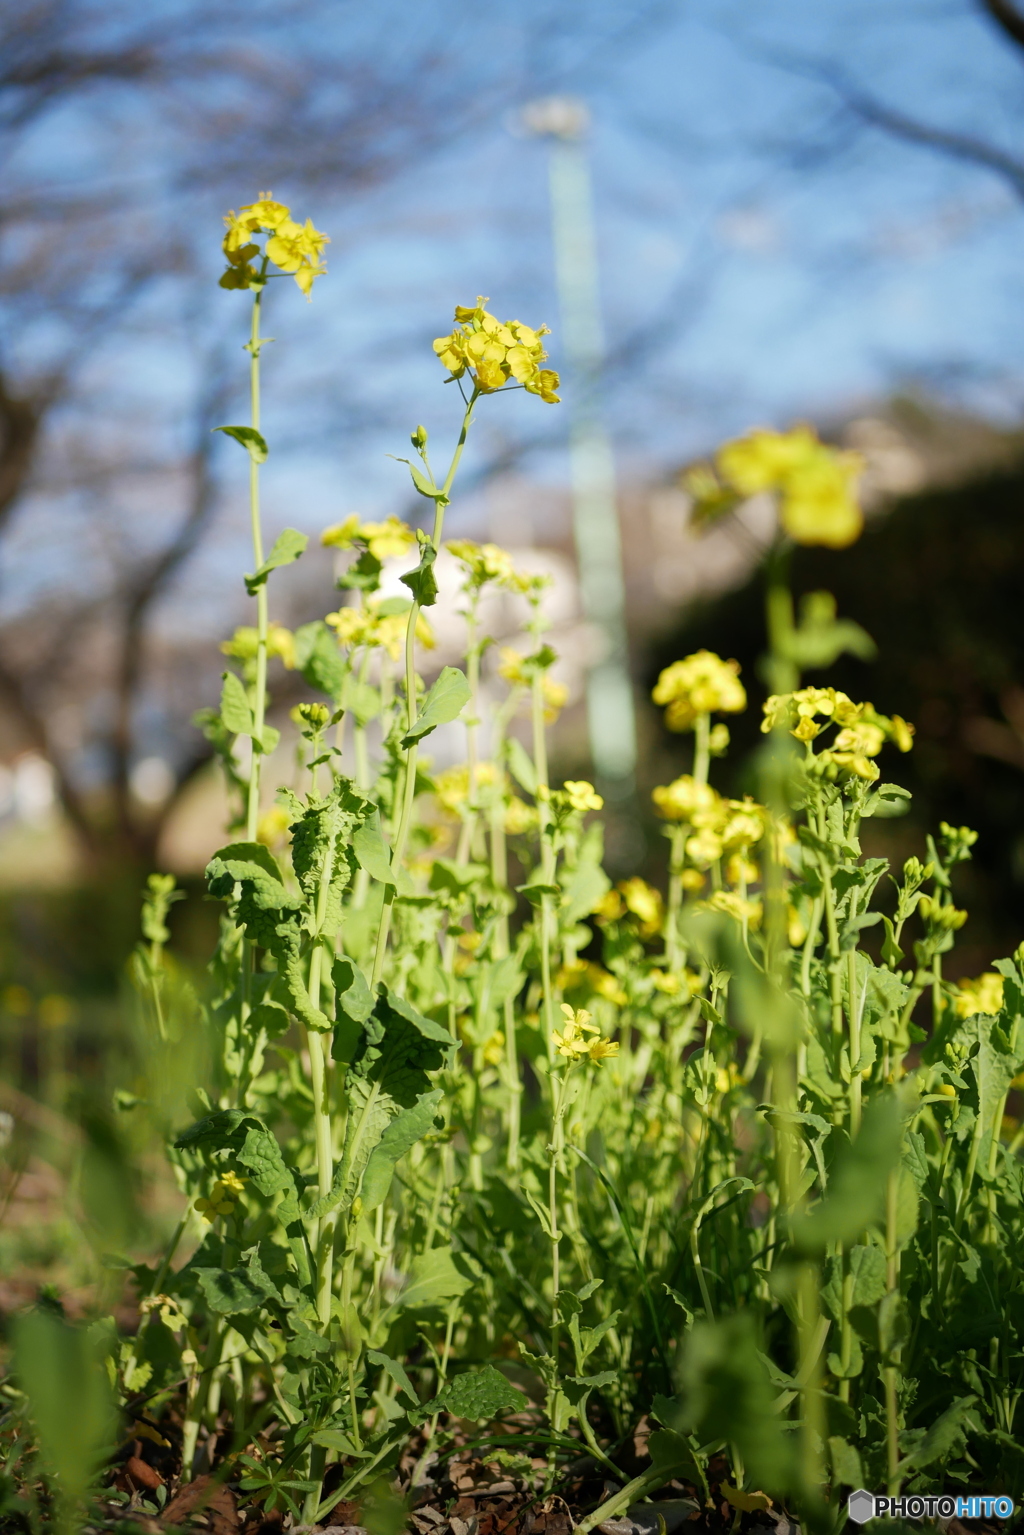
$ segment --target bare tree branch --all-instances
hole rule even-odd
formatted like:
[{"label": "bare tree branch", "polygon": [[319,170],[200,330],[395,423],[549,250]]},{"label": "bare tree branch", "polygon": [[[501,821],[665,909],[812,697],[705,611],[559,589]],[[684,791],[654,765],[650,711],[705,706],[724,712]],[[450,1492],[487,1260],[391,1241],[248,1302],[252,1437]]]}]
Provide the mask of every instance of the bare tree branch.
[{"label": "bare tree branch", "polygon": [[1000,28],[1007,37],[1019,47],[1024,48],[1024,17],[1009,0],[980,0],[982,7]]}]

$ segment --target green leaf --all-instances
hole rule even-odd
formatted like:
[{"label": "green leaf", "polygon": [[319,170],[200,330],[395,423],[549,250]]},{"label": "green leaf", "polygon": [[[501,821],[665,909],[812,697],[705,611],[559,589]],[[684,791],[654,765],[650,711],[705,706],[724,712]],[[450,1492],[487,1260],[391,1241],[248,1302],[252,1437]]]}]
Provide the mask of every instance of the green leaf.
[{"label": "green leaf", "polygon": [[888,1174],[896,1165],[900,1157],[901,1121],[899,1106],[893,1095],[871,1101],[866,1110],[859,1134],[852,1144],[843,1145],[837,1153],[830,1172],[827,1196],[806,1215],[793,1221],[793,1241],[798,1251],[808,1254],[821,1253],[832,1242],[852,1242],[883,1212]]},{"label": "green leaf", "polygon": [[450,895],[457,896],[463,893],[471,886],[486,879],[489,871],[486,865],[473,863],[459,863],[453,859],[440,857],[435,859],[431,867],[429,886],[431,890],[442,891]]},{"label": "green leaf", "polygon": [[263,464],[268,458],[268,448],[265,440],[256,429],[246,426],[233,426],[227,425],[213,428],[213,430],[221,432],[235,440],[246,449],[252,461],[257,464]]},{"label": "green leaf", "polygon": [[298,559],[308,545],[308,536],[293,528],[285,528],[278,536],[268,556],[254,573],[244,578],[249,595],[255,595],[257,589],[265,583],[273,570],[292,563]]},{"label": "green leaf", "polygon": [[876,1245],[855,1245],[850,1251],[849,1260],[853,1281],[851,1306],[874,1306],[886,1292],[886,1261],[884,1252]]},{"label": "green leaf", "polygon": [[439,1088],[425,1094],[410,1108],[403,1111],[388,1125],[368,1159],[361,1188],[364,1214],[376,1209],[386,1198],[398,1161],[433,1128],[444,1098],[444,1091]]},{"label": "green leaf", "polygon": [[407,1284],[387,1313],[429,1307],[461,1297],[472,1284],[472,1278],[457,1266],[450,1247],[430,1249],[416,1256],[410,1264]]},{"label": "green leaf", "polygon": [[352,838],[352,849],[359,864],[372,878],[385,885],[397,885],[401,873],[392,870],[391,853],[384,839],[379,812],[375,811],[357,829]]},{"label": "green leaf", "polygon": [[420,563],[416,569],[401,576],[399,580],[410,589],[417,604],[421,607],[429,607],[436,603],[438,589],[433,567],[438,553],[429,540],[421,544]]},{"label": "green leaf", "polygon": [[962,1436],[968,1415],[976,1400],[974,1395],[955,1398],[953,1402],[930,1427],[919,1442],[902,1461],[899,1468],[901,1473],[907,1469],[924,1467],[946,1456]]},{"label": "green leaf", "polygon": [[206,1303],[210,1310],[221,1315],[246,1314],[260,1309],[273,1292],[273,1288],[260,1283],[251,1273],[238,1269],[229,1271],[220,1269],[203,1267],[194,1270]]},{"label": "green leaf", "polygon": [[323,693],[333,701],[339,700],[348,678],[348,669],[345,658],[340,651],[335,633],[321,620],[302,625],[295,632],[296,665],[304,680],[313,688]]},{"label": "green leaf", "polygon": [[515,887],[518,893],[522,894],[531,904],[538,907],[542,905],[545,897],[558,897],[561,893],[560,885],[530,881],[529,883]]},{"label": "green leaf", "polygon": [[64,1496],[72,1506],[83,1496],[105,1455],[113,1449],[119,1431],[97,1335],[70,1326],[60,1318],[36,1308],[13,1318],[14,1364],[17,1378],[28,1399],[29,1412],[37,1431],[42,1460],[59,1478]]},{"label": "green leaf", "polygon": [[402,1364],[384,1353],[376,1350],[368,1350],[366,1356],[369,1362],[385,1370],[397,1387],[406,1394],[415,1406],[419,1406],[419,1399]]},{"label": "green leaf", "polygon": [[858,1451],[845,1439],[839,1436],[831,1436],[828,1441],[829,1452],[834,1482],[854,1489],[862,1487],[865,1479]]},{"label": "green leaf", "polygon": [[365,1452],[359,1452],[348,1435],[340,1430],[331,1428],[320,1430],[312,1434],[310,1443],[332,1449],[345,1456],[361,1456]]},{"label": "green leaf", "polygon": [[867,796],[861,813],[863,817],[896,818],[905,815],[909,810],[912,796],[909,791],[899,785],[887,783],[881,783]]},{"label": "green leaf", "polygon": [[253,713],[244,684],[234,672],[227,671],[222,674],[223,682],[220,706],[220,716],[226,728],[234,734],[252,734],[254,727]]},{"label": "green leaf", "polygon": [[470,686],[464,674],[457,668],[446,665],[425,696],[417,718],[402,739],[402,746],[407,749],[442,724],[450,722],[457,718],[471,697]]},{"label": "green leaf", "polygon": [[513,736],[509,736],[505,742],[507,764],[513,777],[525,791],[532,796],[536,795],[538,783],[535,767],[531,758],[519,740]]},{"label": "green leaf", "polygon": [[[736,1445],[755,1486],[782,1493],[791,1482],[795,1471],[792,1439],[784,1433],[774,1406],[774,1391],[758,1351],[755,1319],[748,1312],[741,1312],[718,1323],[697,1322],[684,1342],[680,1364],[682,1399],[675,1427],[681,1432],[695,1433],[700,1444],[726,1439]],[[651,1456],[657,1452],[651,1435]]]},{"label": "green leaf", "polygon": [[528,1405],[526,1396],[510,1383],[504,1375],[491,1364],[480,1369],[455,1376],[440,1394],[440,1400],[447,1411],[454,1416],[475,1421],[490,1421],[502,1411],[520,1411]]},{"label": "green leaf", "polygon": [[354,961],[346,957],[337,957],[332,964],[332,980],[339,1005],[350,1019],[359,1024],[363,1024],[373,1011],[375,999],[361,970]]}]

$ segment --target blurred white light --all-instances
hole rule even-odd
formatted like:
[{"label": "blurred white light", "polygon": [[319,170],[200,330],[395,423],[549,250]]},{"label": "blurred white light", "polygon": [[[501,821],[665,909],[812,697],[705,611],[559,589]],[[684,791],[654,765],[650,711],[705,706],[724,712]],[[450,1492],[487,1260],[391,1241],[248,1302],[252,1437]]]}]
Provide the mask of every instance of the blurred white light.
[{"label": "blurred white light", "polygon": [[155,755],[142,759],[134,765],[130,775],[130,786],[133,796],[144,805],[156,807],[165,803],[175,788],[175,777],[170,765],[162,758]]},{"label": "blurred white light", "polygon": [[28,824],[38,824],[46,819],[53,806],[55,798],[54,772],[50,763],[37,753],[26,753],[17,759],[13,771],[13,795],[15,815]]}]

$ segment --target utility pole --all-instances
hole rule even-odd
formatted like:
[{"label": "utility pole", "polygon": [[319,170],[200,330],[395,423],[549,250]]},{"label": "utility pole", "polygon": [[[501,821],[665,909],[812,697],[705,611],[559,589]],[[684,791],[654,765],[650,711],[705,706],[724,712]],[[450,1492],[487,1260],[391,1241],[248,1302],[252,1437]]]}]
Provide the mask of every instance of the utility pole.
[{"label": "utility pole", "polygon": [[584,618],[603,636],[602,654],[587,676],[588,735],[595,776],[602,790],[613,800],[629,798],[634,789],[637,754],[635,717],[625,617],[625,593],[613,450],[602,416],[601,387],[604,353],[590,172],[586,145],[590,119],[583,102],[556,97],[530,103],[521,114],[525,129],[549,141],[552,224],[568,393],[574,538]]}]

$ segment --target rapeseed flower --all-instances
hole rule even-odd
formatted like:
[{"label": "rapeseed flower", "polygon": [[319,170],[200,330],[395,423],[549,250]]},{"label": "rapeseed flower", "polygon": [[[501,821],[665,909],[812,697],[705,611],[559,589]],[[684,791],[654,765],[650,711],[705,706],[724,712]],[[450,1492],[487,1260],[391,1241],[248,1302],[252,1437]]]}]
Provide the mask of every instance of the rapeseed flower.
[{"label": "rapeseed flower", "polygon": [[735,660],[725,661],[710,651],[701,650],[669,666],[662,671],[651,695],[655,703],[666,707],[665,722],[673,731],[682,731],[692,728],[698,716],[715,712],[739,712],[745,709],[747,701],[745,690],[738,679],[739,665]]},{"label": "rapeseed flower", "polygon": [[524,594],[528,590],[530,578],[519,573],[514,568],[511,555],[498,545],[491,543],[481,545],[471,540],[453,540],[446,543],[446,548],[463,566],[467,573],[471,585],[478,589],[491,582],[513,592]]},{"label": "rapeseed flower", "polygon": [[601,1060],[618,1056],[619,1043],[601,1039],[599,1027],[593,1023],[591,1014],[586,1009],[573,1009],[568,1003],[562,1003],[561,1010],[564,1020],[562,1032],[553,1031],[552,1036],[558,1054],[571,1063],[587,1057],[597,1065]]},{"label": "rapeseed flower", "polygon": [[[347,606],[325,616],[325,622],[336,631],[339,644],[355,647],[365,645],[378,647],[384,650],[393,661],[399,659],[404,646],[408,620],[408,611],[382,614],[378,611],[380,600],[371,600],[364,606]],[[436,642],[433,629],[420,611],[416,618],[415,639],[424,649],[434,649]]]},{"label": "rapeseed flower", "polygon": [[659,815],[668,820],[696,822],[699,817],[717,814],[720,797],[710,785],[698,783],[692,775],[682,775],[669,785],[656,787],[652,792],[652,800]]},{"label": "rapeseed flower", "polygon": [[459,379],[468,371],[478,389],[485,393],[494,392],[512,381],[549,403],[558,403],[559,374],[539,366],[547,357],[540,338],[550,332],[546,326],[534,329],[515,320],[503,323],[485,309],[486,299],[480,296],[475,307],[457,306],[455,310],[456,327],[449,335],[435,339],[433,349],[453,378]]},{"label": "rapeseed flower", "polygon": [[732,508],[741,499],[768,491],[777,494],[781,527],[796,543],[841,548],[853,543],[863,529],[863,516],[856,498],[856,483],[864,467],[861,455],[823,445],[809,426],[799,425],[785,434],[761,428],[720,448],[714,458],[718,476],[706,465],[687,472],[683,484],[694,499],[697,517],[710,518]]},{"label": "rapeseed flower", "polygon": [[[445,769],[434,777],[434,792],[439,805],[451,814],[458,814],[462,806],[466,804],[469,795],[470,771],[468,762]],[[479,762],[475,770],[475,783],[477,788],[489,787],[499,784],[504,788],[505,777],[492,762]]]},{"label": "rapeseed flower", "polygon": [[[267,657],[279,657],[287,670],[294,670],[296,666],[295,640],[292,632],[281,624],[271,621],[267,630]],[[242,661],[254,661],[258,651],[258,629],[253,626],[242,626],[236,629],[231,639],[220,643],[222,653]]]},{"label": "rapeseed flower", "polygon": [[604,803],[603,798],[595,792],[593,785],[586,781],[564,781],[564,790],[571,808],[581,813],[603,809]]},{"label": "rapeseed flower", "polygon": [[871,703],[854,703],[846,694],[831,688],[806,688],[790,694],[773,695],[765,702],[761,730],[766,734],[778,725],[785,725],[798,740],[809,743],[831,725],[841,726],[831,747],[817,754],[816,761],[824,767],[844,770],[867,782],[875,782],[881,774],[873,759],[889,740],[905,753],[913,746],[913,727],[899,716],[890,718],[879,714]]},{"label": "rapeseed flower", "polygon": [[[532,679],[531,673],[527,668],[527,659],[512,647],[504,646],[500,651],[499,675],[512,686],[530,687]],[[569,689],[565,684],[555,681],[545,672],[542,679],[542,691],[545,721],[549,724],[554,723],[569,697]]]},{"label": "rapeseed flower", "polygon": [[261,192],[255,202],[225,216],[226,231],[222,249],[229,265],[220,280],[221,287],[238,289],[262,285],[263,276],[252,264],[253,258],[261,254],[253,236],[268,235],[264,251],[265,260],[293,278],[308,299],[315,279],[327,271],[321,256],[330,237],[316,229],[308,218],[304,226],[293,220],[288,206],[273,200],[270,192]]},{"label": "rapeseed flower", "polygon": [[357,514],[351,514],[347,519],[324,530],[320,537],[322,546],[349,549],[362,544],[378,561],[407,554],[416,544],[415,534],[409,526],[392,514],[383,522],[361,522]]},{"label": "rapeseed flower", "polygon": [[209,1197],[197,1199],[194,1207],[211,1224],[218,1216],[227,1216],[233,1213],[238,1198],[244,1190],[244,1180],[232,1172],[226,1172],[218,1177],[211,1190]]},{"label": "rapeseed flower", "polygon": [[957,984],[954,1006],[958,1016],[966,1018],[978,1013],[995,1014],[1002,1009],[1004,997],[1004,978],[996,972],[986,972],[974,979],[963,978]]}]

